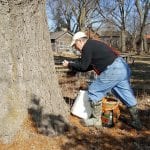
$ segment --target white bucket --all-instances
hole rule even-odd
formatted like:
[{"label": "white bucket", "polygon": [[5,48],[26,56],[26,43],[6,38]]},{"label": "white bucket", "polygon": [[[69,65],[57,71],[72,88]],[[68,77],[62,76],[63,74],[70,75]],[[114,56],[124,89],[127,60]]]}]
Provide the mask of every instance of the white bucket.
[{"label": "white bucket", "polygon": [[78,95],[71,109],[71,113],[74,115],[84,119],[88,119],[91,115],[92,112],[91,109],[90,103],[88,99],[89,99],[88,96],[87,91],[83,90],[80,90]]}]

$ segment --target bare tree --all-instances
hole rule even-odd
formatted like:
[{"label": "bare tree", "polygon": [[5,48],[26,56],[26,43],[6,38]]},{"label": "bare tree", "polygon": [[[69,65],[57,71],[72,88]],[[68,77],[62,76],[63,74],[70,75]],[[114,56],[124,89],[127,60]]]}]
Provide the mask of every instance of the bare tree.
[{"label": "bare tree", "polygon": [[48,18],[50,19],[54,22],[55,30],[56,31],[58,31],[62,29],[62,28],[66,28],[70,31],[71,31],[71,27],[72,15],[72,4],[70,0],[54,0],[56,1],[51,0],[47,0],[47,6],[50,6],[46,9],[50,9],[49,11],[51,12],[51,16]]},{"label": "bare tree", "polygon": [[71,0],[73,1],[67,0],[58,0],[54,1],[50,0],[49,1],[48,5],[50,6],[52,14],[52,17],[51,17],[55,23],[57,31],[58,30],[60,30],[59,26],[64,27],[66,27],[69,31],[74,32],[78,31],[79,30],[84,30],[85,28],[86,27],[91,26],[95,21],[96,20],[92,19],[96,17],[94,13],[95,9],[96,1],[92,0]]},{"label": "bare tree", "polygon": [[133,50],[136,51],[137,50],[136,43],[137,38],[139,33],[140,21],[139,17],[138,16],[137,9],[134,7],[130,15],[130,19],[131,18],[128,22],[128,24],[127,29],[131,36],[130,43],[131,43],[130,47],[131,49],[129,50]]},{"label": "bare tree", "polygon": [[147,45],[145,40],[144,37],[144,30],[147,24],[149,24],[150,22],[147,21],[149,20],[147,20],[150,9],[150,1],[148,0],[143,0],[145,1],[141,0],[135,0],[135,4],[137,8],[138,13],[140,18],[140,29],[139,38],[137,43],[139,47],[141,50],[142,52],[145,48],[145,50],[147,49]]},{"label": "bare tree", "polygon": [[39,132],[52,135],[63,133],[67,126],[66,122],[69,110],[67,106],[62,97],[57,78],[55,72],[53,56],[51,49],[50,43],[50,39],[47,24],[45,12],[45,1],[41,0],[32,0],[34,1],[26,0],[1,0],[0,3],[0,48],[0,60],[1,64],[0,85],[0,114],[1,112],[0,121],[0,139],[5,143],[11,142],[14,136],[21,127],[22,123],[24,122],[28,115],[28,109],[32,116],[39,130]]},{"label": "bare tree", "polygon": [[121,32],[121,48],[122,52],[125,52],[126,50],[126,28],[127,22],[129,18],[128,19],[131,9],[132,11],[133,4],[132,0],[115,0],[111,1],[105,0],[98,0],[98,11],[103,18],[104,23],[105,22],[108,22],[113,25],[117,27]]},{"label": "bare tree", "polygon": [[92,25],[97,22],[96,20],[97,16],[95,16],[96,5],[96,1],[92,0],[93,1],[89,0],[73,0],[74,4],[73,12],[75,20],[76,24],[75,22],[75,27],[76,27],[74,31],[75,32],[79,30],[86,30],[84,29],[88,27],[92,27]]}]

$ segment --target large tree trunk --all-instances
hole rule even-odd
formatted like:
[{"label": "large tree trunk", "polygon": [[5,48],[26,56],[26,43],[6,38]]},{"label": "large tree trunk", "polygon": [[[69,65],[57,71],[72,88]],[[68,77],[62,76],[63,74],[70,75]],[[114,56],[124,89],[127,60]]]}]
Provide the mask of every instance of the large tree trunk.
[{"label": "large tree trunk", "polygon": [[126,52],[126,35],[125,30],[121,30],[121,48],[122,52]]},{"label": "large tree trunk", "polygon": [[144,9],[140,4],[140,0],[135,0],[135,4],[139,15],[140,21],[140,26],[139,41],[138,40],[139,45],[138,45],[140,48],[142,53],[143,52],[147,49],[145,49],[146,47],[144,46],[146,46],[144,42],[145,42],[144,39],[144,32],[145,26],[147,21],[150,8],[150,5],[149,0],[145,0],[143,3],[144,5]]},{"label": "large tree trunk", "polygon": [[146,38],[145,37],[143,38],[144,50],[147,54],[148,52],[148,44],[146,43],[148,43]]},{"label": "large tree trunk", "polygon": [[69,110],[62,97],[55,71],[54,64],[53,55],[51,50],[50,41],[47,24],[45,12],[45,0],[32,0],[34,1],[26,0],[2,0],[0,3],[0,25],[0,69],[1,67],[0,79],[0,137],[2,141],[6,143],[10,142],[18,130],[20,129],[23,122],[28,114],[28,110],[34,118],[33,118],[36,124],[40,131],[49,134],[53,134],[62,133],[64,128],[66,124],[67,117]]}]

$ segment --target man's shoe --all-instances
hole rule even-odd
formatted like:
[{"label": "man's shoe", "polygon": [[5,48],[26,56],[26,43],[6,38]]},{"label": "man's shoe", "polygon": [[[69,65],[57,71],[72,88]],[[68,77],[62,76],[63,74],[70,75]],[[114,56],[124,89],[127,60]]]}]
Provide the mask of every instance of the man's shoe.
[{"label": "man's shoe", "polygon": [[84,119],[82,123],[86,126],[89,127],[93,126],[97,128],[101,128],[102,126],[101,116],[102,112],[102,105],[101,101],[94,103],[91,101],[90,104],[91,102],[92,114],[92,118],[90,118],[85,120]]},{"label": "man's shoe", "polygon": [[128,109],[130,113],[132,119],[131,126],[137,130],[141,130],[142,129],[142,125],[141,122],[139,118],[138,111],[136,107],[137,106],[132,106],[134,107],[129,107]]},{"label": "man's shoe", "polygon": [[88,118],[90,119],[83,120],[84,126],[90,127],[94,126],[92,127],[101,128],[102,127],[102,123],[100,119],[94,118]]}]

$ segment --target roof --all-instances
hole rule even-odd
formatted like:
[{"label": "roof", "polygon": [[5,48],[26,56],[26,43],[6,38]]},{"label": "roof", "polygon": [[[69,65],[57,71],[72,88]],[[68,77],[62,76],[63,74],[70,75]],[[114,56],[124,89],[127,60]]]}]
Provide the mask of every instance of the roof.
[{"label": "roof", "polygon": [[100,35],[91,28],[87,28],[85,31],[85,32],[88,36],[90,38],[95,39],[99,39],[100,37]]},{"label": "roof", "polygon": [[105,37],[109,36],[108,37],[112,36],[115,37],[119,37],[120,36],[120,32],[118,31],[100,31],[98,32],[101,37],[105,36]]},{"label": "roof", "polygon": [[50,39],[56,39],[62,36],[67,33],[69,33],[72,37],[73,35],[71,32],[67,31],[59,31],[57,32],[51,32],[50,35]]}]

